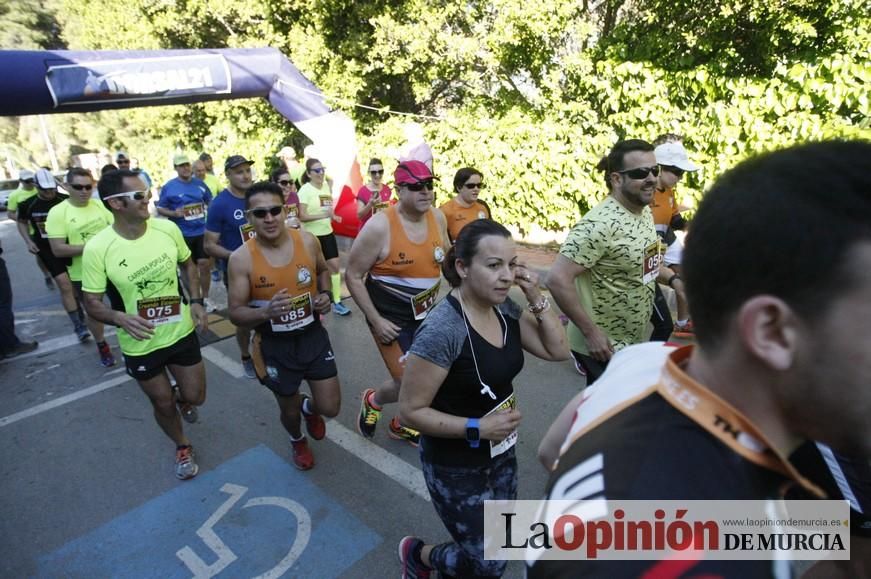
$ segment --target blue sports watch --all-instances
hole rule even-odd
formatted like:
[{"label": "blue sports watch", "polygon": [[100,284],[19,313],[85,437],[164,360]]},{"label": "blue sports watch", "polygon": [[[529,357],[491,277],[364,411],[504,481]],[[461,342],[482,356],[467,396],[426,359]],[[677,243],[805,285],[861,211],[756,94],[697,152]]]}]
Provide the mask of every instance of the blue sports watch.
[{"label": "blue sports watch", "polygon": [[468,418],[466,425],[466,438],[471,448],[478,448],[480,444],[480,437],[479,418]]}]

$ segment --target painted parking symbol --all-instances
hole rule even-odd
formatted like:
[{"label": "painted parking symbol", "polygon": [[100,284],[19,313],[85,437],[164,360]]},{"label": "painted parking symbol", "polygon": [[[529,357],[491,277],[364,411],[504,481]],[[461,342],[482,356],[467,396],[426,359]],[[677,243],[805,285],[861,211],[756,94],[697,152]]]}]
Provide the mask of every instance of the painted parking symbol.
[{"label": "painted parking symbol", "polygon": [[[248,491],[248,487],[227,483],[222,486],[221,491],[231,495],[196,532],[203,541],[218,557],[216,562],[208,564],[194,552],[190,545],[180,549],[176,554],[189,568],[195,579],[208,579],[217,575],[239,558],[214,531],[214,527],[241,498]],[[275,507],[283,509],[292,514],[297,519],[297,529],[296,536],[287,554],[275,567],[255,579],[280,577],[291,568],[308,543],[311,533],[311,521],[308,511],[298,502],[282,497],[259,497],[248,500],[243,507],[260,506]]]},{"label": "painted parking symbol", "polygon": [[381,537],[311,483],[308,478],[262,444],[234,458],[214,470],[182,484],[39,559],[37,576],[98,576],[175,577],[255,577],[259,579],[286,577],[337,577],[382,542]]}]

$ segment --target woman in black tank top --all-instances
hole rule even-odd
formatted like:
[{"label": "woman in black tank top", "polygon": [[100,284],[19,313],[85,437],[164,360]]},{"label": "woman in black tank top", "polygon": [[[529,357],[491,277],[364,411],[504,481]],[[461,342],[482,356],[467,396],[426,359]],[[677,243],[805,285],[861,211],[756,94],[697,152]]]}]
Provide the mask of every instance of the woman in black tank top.
[{"label": "woman in black tank top", "polygon": [[[546,360],[564,360],[570,357],[564,330],[538,286],[538,276],[518,263],[516,248],[508,230],[494,221],[482,218],[464,227],[443,263],[443,274],[454,289],[431,311],[416,334],[409,355],[400,392],[402,422],[421,431],[421,459],[424,474],[434,506],[454,541],[432,546],[413,536],[405,537],[399,545],[404,577],[425,577],[435,568],[445,576],[501,577],[508,562],[484,560],[483,514],[484,500],[515,499],[517,484],[517,465],[514,452],[520,415],[514,394],[513,379],[522,370],[524,349]],[[529,303],[526,312],[507,296],[514,283],[520,287]]]}]

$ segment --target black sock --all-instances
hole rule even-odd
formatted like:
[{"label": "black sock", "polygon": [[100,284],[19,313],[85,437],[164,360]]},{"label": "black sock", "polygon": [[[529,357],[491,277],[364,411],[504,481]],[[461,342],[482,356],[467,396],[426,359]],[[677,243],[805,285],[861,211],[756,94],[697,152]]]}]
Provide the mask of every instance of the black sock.
[{"label": "black sock", "polygon": [[83,310],[80,305],[77,309],[77,313],[80,323],[84,324],[85,322],[85,315]]},{"label": "black sock", "polygon": [[79,318],[78,311],[68,311],[67,313],[73,324],[75,329],[77,329],[81,326],[82,322]]}]

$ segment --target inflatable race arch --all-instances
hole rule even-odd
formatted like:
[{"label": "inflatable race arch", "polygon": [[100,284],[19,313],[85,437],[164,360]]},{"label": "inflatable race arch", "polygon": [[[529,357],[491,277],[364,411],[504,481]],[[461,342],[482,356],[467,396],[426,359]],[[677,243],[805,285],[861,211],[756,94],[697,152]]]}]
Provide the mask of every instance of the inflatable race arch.
[{"label": "inflatable race arch", "polygon": [[354,125],[348,116],[329,107],[322,93],[279,50],[268,48],[249,49],[158,50],[146,51],[0,51],[0,71],[6,87],[0,94],[0,116],[82,112],[136,107],[186,104],[228,99],[266,98],[275,109],[314,143],[334,180],[333,194],[336,213],[342,220],[333,222],[336,233],[355,237],[358,227],[354,192],[362,185],[356,157],[356,139]]}]

